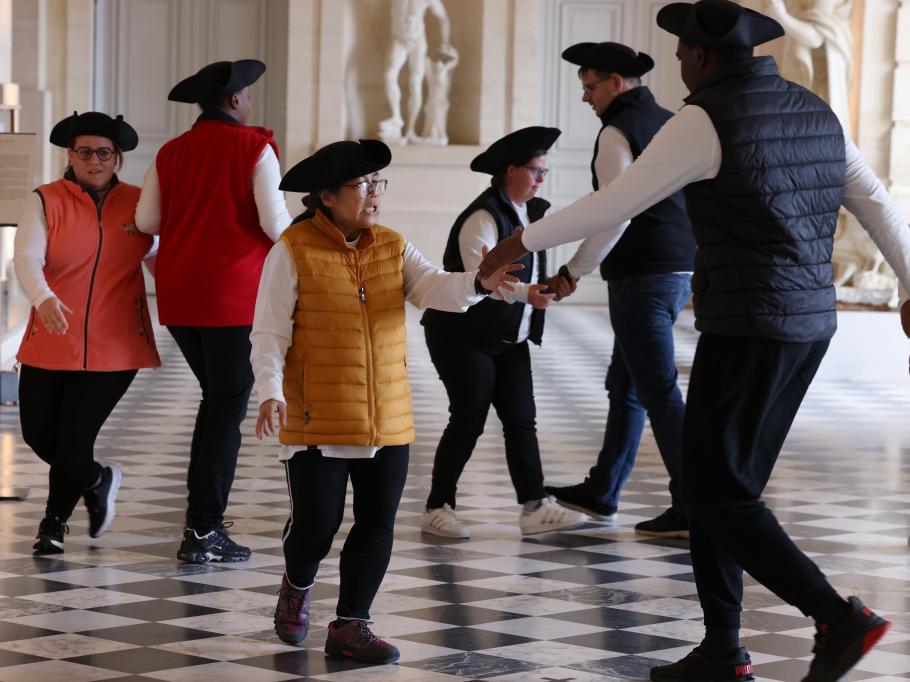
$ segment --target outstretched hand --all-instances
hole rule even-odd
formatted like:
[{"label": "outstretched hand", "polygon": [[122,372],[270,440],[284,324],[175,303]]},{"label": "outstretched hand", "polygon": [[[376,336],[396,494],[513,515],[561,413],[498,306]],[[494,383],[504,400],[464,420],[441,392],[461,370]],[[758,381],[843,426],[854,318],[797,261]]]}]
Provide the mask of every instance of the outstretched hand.
[{"label": "outstretched hand", "polygon": [[[485,289],[491,292],[504,289],[510,291],[514,291],[514,283],[519,281],[518,278],[508,273],[524,269],[522,264],[509,262],[498,268],[490,274],[485,276],[478,272],[481,285]],[[488,247],[482,246],[482,255],[486,258],[489,252]]]},{"label": "outstretched hand", "polygon": [[527,252],[521,240],[522,228],[517,228],[514,235],[499,242],[494,249],[485,255],[479,267],[479,273],[482,283],[484,278],[488,277],[505,266],[518,260],[524,256]]}]

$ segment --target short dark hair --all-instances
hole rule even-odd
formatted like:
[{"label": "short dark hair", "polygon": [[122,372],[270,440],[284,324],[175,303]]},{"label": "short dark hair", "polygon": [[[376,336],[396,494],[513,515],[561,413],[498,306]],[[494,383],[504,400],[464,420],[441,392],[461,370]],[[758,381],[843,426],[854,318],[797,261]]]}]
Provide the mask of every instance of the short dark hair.
[{"label": "short dark hair", "polygon": [[336,187],[322,189],[303,196],[302,202],[305,208],[304,212],[297,220],[309,219],[315,217],[317,210],[322,212],[327,217],[331,220],[332,218],[331,210],[323,203],[321,196],[321,192],[326,191],[337,194],[338,188]]},{"label": "short dark hair", "polygon": [[226,95],[221,94],[201,100],[198,104],[200,108],[203,112],[218,110],[222,109],[225,105],[235,93],[231,93]]},{"label": "short dark hair", "polygon": [[627,82],[634,87],[637,87],[641,85],[641,76],[627,76],[617,72],[606,71],[595,68],[596,67],[581,66],[578,70],[578,75],[579,77],[583,76],[585,72],[590,71],[596,73],[598,78],[605,79],[610,77],[613,73],[617,73],[619,75]]},{"label": "short dark hair", "polygon": [[[754,47],[744,47],[740,46],[728,47],[709,46],[701,45],[706,52],[713,54],[720,63],[731,63],[743,61],[754,57]],[[694,48],[694,45],[689,46]]]},{"label": "short dark hair", "polygon": [[544,149],[537,149],[510,163],[496,172],[491,179],[491,184],[499,188],[504,187],[504,182],[507,171],[510,166],[523,166],[539,156],[548,154],[548,150]]}]

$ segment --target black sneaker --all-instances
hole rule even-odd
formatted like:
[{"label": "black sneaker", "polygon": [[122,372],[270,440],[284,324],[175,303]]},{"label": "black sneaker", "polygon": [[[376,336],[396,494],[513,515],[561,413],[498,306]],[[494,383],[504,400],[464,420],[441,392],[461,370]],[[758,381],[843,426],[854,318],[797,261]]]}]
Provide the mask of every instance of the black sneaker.
[{"label": "black sneaker", "polygon": [[810,665],[809,672],[802,682],[834,682],[848,672],[885,634],[891,626],[890,622],[878,616],[869,609],[856,597],[849,597],[848,602],[851,608],[851,613],[844,621],[830,626],[818,622],[813,651],[815,655]]},{"label": "black sneaker", "polygon": [[725,661],[714,661],[703,656],[698,647],[681,660],[668,665],[651,668],[650,673],[650,679],[655,682],[753,682],[751,658],[745,648],[740,648]]},{"label": "black sneaker", "polygon": [[635,525],[634,529],[636,534],[655,537],[678,538],[689,539],[689,526],[687,518],[674,508],[669,508],[657,517],[653,519],[641,522]]},{"label": "black sneaker", "polygon": [[37,556],[40,555],[56,554],[64,552],[64,535],[69,533],[69,529],[67,525],[60,517],[55,514],[48,512],[39,524],[39,529],[36,537],[37,541],[33,546],[33,554]]},{"label": "black sneaker", "polygon": [[83,497],[87,509],[89,521],[89,535],[93,538],[99,537],[108,530],[115,516],[115,502],[122,478],[122,473],[118,466],[104,466],[102,470],[101,479],[94,487],[84,492]]},{"label": "black sneaker", "polygon": [[249,560],[251,553],[250,548],[241,546],[231,540],[225,529],[233,523],[228,522],[200,537],[193,528],[185,528],[183,538],[177,556],[181,561],[200,564],[212,561],[221,562],[236,562]]},{"label": "black sneaker", "polygon": [[612,523],[616,521],[617,513],[617,508],[603,504],[597,501],[588,489],[585,483],[562,487],[545,486],[545,491],[557,499],[559,503],[566,507],[586,513],[595,521],[604,523]]}]

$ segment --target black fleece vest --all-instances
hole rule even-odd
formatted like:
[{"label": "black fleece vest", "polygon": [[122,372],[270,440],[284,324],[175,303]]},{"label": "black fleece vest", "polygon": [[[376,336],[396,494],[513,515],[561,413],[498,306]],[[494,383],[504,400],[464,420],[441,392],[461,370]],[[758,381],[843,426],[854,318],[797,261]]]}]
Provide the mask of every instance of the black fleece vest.
[{"label": "black fleece vest", "polygon": [[[517,337],[526,303],[508,303],[488,297],[469,308],[466,313],[456,313],[427,309],[420,322],[428,326],[445,326],[468,331],[477,336],[499,341],[515,342]],[[459,237],[461,229],[468,217],[478,210],[487,210],[494,218],[498,231],[498,242],[513,235],[516,226],[521,226],[518,217],[511,203],[502,190],[491,186],[475,199],[457,218],[450,232],[443,258],[444,270],[451,272],[465,272],[459,246]],[[544,310],[534,309],[531,316],[529,340],[540,346],[544,325]],[[550,205],[546,200],[535,197],[527,202],[529,223],[541,219]],[[513,273],[521,282],[530,283],[532,264],[535,254],[528,254],[520,261],[525,269]],[[546,254],[542,251],[536,254],[538,261],[538,284],[546,280]]]},{"label": "black fleece vest", "polygon": [[836,329],[835,294],[831,261],[838,210],[843,200],[846,169],[844,135],[841,124],[828,105],[813,93],[780,77],[772,57],[757,57],[725,66],[704,80],[685,102],[703,108],[714,123],[722,148],[722,162],[717,178],[691,184],[684,190],[698,247],[693,282],[696,329],[706,333],[761,338],[789,342],[809,342],[829,339]]},{"label": "black fleece vest", "polygon": [[[661,201],[634,217],[622,237],[601,264],[600,271],[604,280],[620,279],[628,276],[692,271],[695,251],[695,244],[682,190]],[[612,101],[601,117],[603,127],[612,126],[622,132],[628,142],[634,159],[638,158],[659,130],[673,114],[659,106],[648,88],[641,86],[625,92]],[[599,148],[599,132],[591,165],[593,189],[597,192],[601,183],[597,177],[595,164]]]}]

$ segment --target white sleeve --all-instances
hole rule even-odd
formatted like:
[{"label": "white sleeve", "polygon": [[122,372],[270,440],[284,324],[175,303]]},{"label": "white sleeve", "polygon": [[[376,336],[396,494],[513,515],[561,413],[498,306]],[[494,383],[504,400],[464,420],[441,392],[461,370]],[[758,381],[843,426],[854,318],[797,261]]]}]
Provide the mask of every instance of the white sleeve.
[{"label": "white sleeve", "polygon": [[[598,153],[594,163],[600,188],[604,188],[625,171],[634,161],[630,146],[624,134],[614,126],[606,126],[600,134],[598,142]],[[612,245],[610,232],[608,231],[586,238],[566,266],[573,277],[577,278],[592,272],[604,260]],[[619,228],[622,232],[628,227],[629,221],[625,221]]]},{"label": "white sleeve", "polygon": [[43,206],[40,196],[33,192],[24,204],[23,212],[14,236],[14,256],[13,261],[16,277],[32,305],[37,307],[46,300],[54,296],[54,292],[49,287],[43,271],[45,265],[48,241],[48,230]]},{"label": "white sleeve", "polygon": [[278,160],[270,144],[266,144],[256,164],[253,174],[253,192],[261,228],[273,241],[277,241],[281,234],[290,224],[292,220],[287,208],[282,192],[278,189],[281,179],[281,173]]},{"label": "white sleeve", "polygon": [[[459,235],[459,250],[465,271],[472,271],[477,269],[483,257],[482,249],[484,245],[491,251],[498,242],[498,229],[493,216],[486,209],[479,209],[468,217],[462,226]],[[495,291],[490,296],[495,299],[504,301],[508,303],[518,302],[527,303],[530,284],[518,282],[513,284],[515,291],[509,291],[505,289]]]},{"label": "white sleeve", "polygon": [[686,105],[663,126],[637,160],[608,186],[590,194],[528,226],[522,235],[522,242],[528,251],[538,251],[606,232],[605,247],[613,248],[623,232],[623,224],[636,215],[691,183],[716,177],[720,167],[722,155],[718,135],[707,113],[698,106]]},{"label": "white sleeve", "polygon": [[293,318],[298,296],[298,280],[295,265],[285,243],[279,241],[273,245],[264,263],[256,300],[253,325],[250,337],[252,347],[250,360],[254,374],[254,388],[260,404],[266,400],[273,399],[285,402],[283,391],[283,378],[286,354],[292,340]]},{"label": "white sleeve", "polygon": [[158,234],[160,226],[160,188],[155,159],[146,171],[143,181],[142,190],[136,209],[135,218],[137,228],[144,233],[153,235]]},{"label": "white sleeve", "polygon": [[910,291],[910,229],[906,218],[893,202],[883,184],[868,165],[847,133],[845,131],[846,153],[846,175],[844,199],[844,207],[854,215],[870,236],[896,274],[903,290]]},{"label": "white sleeve", "polygon": [[447,272],[436,267],[423,256],[410,242],[406,242],[403,257],[404,290],[407,301],[418,308],[431,308],[451,312],[465,312],[467,308],[484,298],[476,293],[474,286],[476,271],[460,273]]}]

